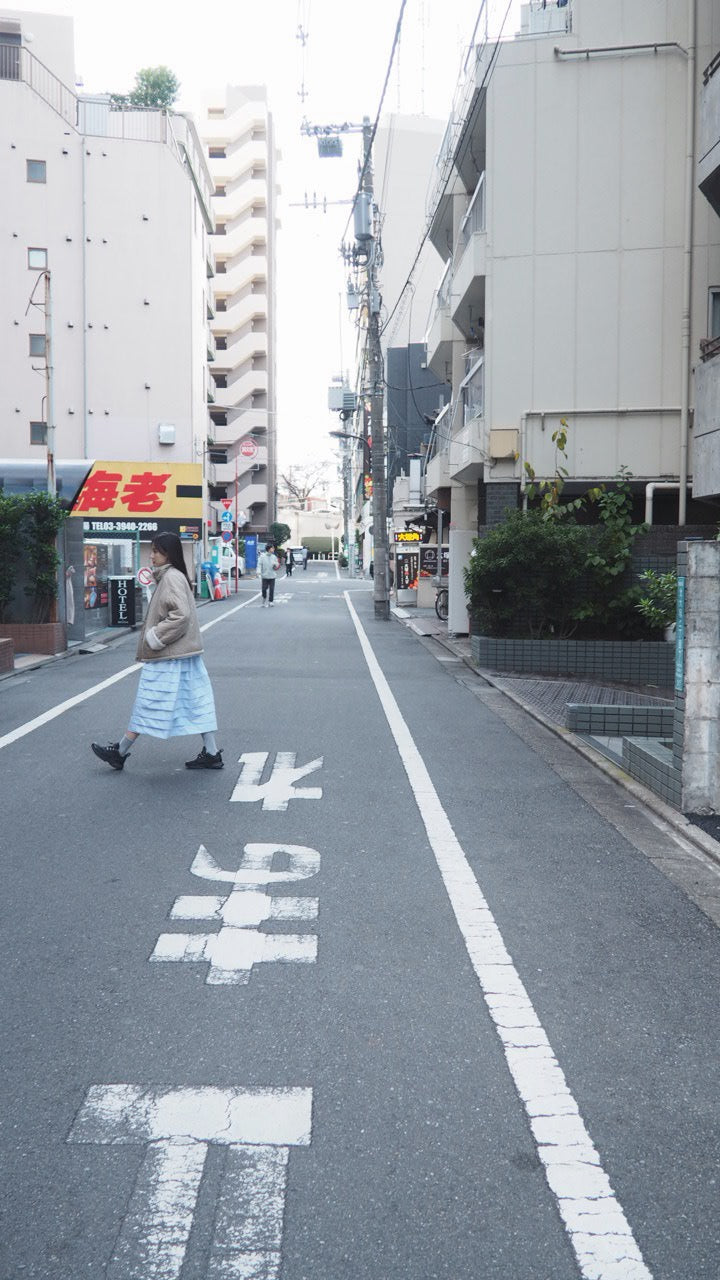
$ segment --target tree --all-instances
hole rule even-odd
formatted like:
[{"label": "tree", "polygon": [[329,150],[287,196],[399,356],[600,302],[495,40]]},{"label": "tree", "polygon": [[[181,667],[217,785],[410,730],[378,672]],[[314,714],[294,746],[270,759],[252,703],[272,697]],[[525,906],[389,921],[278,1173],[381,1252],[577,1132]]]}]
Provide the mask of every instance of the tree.
[{"label": "tree", "polygon": [[291,528],[282,522],[274,522],[269,526],[268,533],[268,540],[272,542],[278,548],[290,539],[291,535]]},{"label": "tree", "polygon": [[464,571],[466,592],[470,599],[473,614],[484,634],[495,636],[567,636],[576,626],[576,612],[585,595],[585,567],[592,543],[590,531],[567,520],[547,519],[542,512],[519,512],[508,513],[503,524],[491,529],[483,538],[475,540],[469,564]]},{"label": "tree", "polygon": [[314,465],[296,466],[291,466],[280,477],[289,505],[303,510],[308,499],[325,473],[326,464],[319,463]]},{"label": "tree", "polygon": [[112,104],[117,107],[130,106],[151,109],[160,109],[171,110],[180,90],[180,82],[172,71],[163,65],[141,69],[136,73],[134,87],[128,95],[111,94]]}]

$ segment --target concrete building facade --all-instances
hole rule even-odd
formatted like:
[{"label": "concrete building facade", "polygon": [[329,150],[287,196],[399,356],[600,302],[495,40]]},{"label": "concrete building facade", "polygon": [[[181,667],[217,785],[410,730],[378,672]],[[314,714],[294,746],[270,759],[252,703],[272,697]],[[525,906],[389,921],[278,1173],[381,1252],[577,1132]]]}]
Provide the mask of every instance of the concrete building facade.
[{"label": "concrete building facade", "polygon": [[4,11],[0,12],[0,252],[0,318],[6,374],[0,385],[0,414],[6,458],[42,458],[46,434],[44,271],[50,271],[55,437],[55,453],[62,458],[98,458],[201,463],[206,449],[212,342],[208,321],[212,270],[210,178],[196,130],[186,116],[166,111],[116,108],[109,99],[77,96],[70,86],[75,83],[72,18]]},{"label": "concrete building facade", "polygon": [[[700,341],[699,359],[695,373],[695,394],[696,398],[694,427],[695,447],[693,490],[695,496],[720,498],[720,266],[716,261],[708,275],[706,337]],[[717,233],[720,228],[720,28],[714,31],[715,43],[711,60],[702,68],[697,173],[699,187],[710,207],[710,219]]]},{"label": "concrete building facade", "polygon": [[264,87],[229,87],[206,104],[200,126],[213,183],[213,203],[216,224],[212,241],[216,262],[212,327],[216,348],[214,403],[211,408],[212,438],[217,448],[211,466],[212,496],[216,507],[222,498],[234,498],[247,518],[248,531],[264,532],[275,518],[276,462],[276,257],[275,250],[278,152],[276,148],[273,121]]},{"label": "concrete building facade", "polygon": [[558,462],[552,437],[562,418],[568,420],[568,478],[580,488],[629,468],[637,486],[660,482],[678,488],[693,479],[692,364],[707,329],[708,289],[720,272],[718,221],[698,191],[695,169],[688,198],[688,148],[697,146],[690,109],[700,91],[702,69],[718,49],[720,12],[713,0],[576,0],[541,3],[524,4],[517,37],[479,45],[472,53],[438,157],[436,181],[428,208],[429,236],[445,266],[427,335],[428,363],[452,388],[452,402],[437,424],[427,475],[427,494],[450,505],[460,561],[467,557],[473,533],[522,502],[525,461],[542,477],[552,477]]}]

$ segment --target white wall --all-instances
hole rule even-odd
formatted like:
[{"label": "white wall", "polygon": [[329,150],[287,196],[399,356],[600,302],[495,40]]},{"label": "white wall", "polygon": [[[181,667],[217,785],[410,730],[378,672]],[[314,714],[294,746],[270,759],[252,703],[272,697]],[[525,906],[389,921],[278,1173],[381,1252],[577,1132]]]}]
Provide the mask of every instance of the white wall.
[{"label": "white wall", "polygon": [[[386,314],[395,306],[413,263],[425,226],[425,201],[428,182],[444,131],[444,122],[427,117],[400,115],[390,115],[382,120],[376,135],[374,147],[374,177],[376,200],[383,220],[382,235],[384,262],[381,274],[381,288]],[[414,290],[410,306],[410,294],[391,323],[383,339],[383,346],[402,346],[424,340],[431,303],[442,270],[436,254],[428,244],[413,278]]]},{"label": "white wall", "polygon": [[[205,236],[199,203],[175,145],[169,141],[133,141],[78,133],[23,82],[0,81],[0,280],[0,318],[5,336],[4,365],[9,375],[0,380],[0,417],[6,430],[2,448],[7,457],[44,456],[44,447],[29,444],[29,422],[43,420],[44,377],[31,369],[43,361],[29,359],[29,333],[45,331],[44,315],[38,309],[24,315],[37,274],[26,267],[28,246],[46,248],[52,278],[56,441],[57,456],[198,462],[208,433],[205,378],[207,334]],[[73,30],[70,18],[49,21],[47,58],[52,70],[63,71]],[[140,112],[133,115],[135,127],[151,136],[164,136],[163,116]],[[27,183],[26,159],[46,160],[47,183]],[[172,423],[177,430],[174,446],[159,445],[158,423]],[[45,21],[31,15],[38,48]]]}]

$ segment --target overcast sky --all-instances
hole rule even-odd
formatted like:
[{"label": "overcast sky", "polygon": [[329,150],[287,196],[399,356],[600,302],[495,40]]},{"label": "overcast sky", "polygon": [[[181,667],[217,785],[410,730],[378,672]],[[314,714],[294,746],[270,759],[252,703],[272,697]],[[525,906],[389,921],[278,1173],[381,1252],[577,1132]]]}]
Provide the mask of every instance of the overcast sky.
[{"label": "overcast sky", "polygon": [[[204,93],[227,84],[267,84],[283,158],[280,169],[282,227],[278,239],[278,436],[281,467],[331,452],[327,432],[337,425],[327,410],[327,388],[333,376],[352,366],[354,344],[343,297],[345,274],[338,251],[350,207],[332,204],[326,214],[302,208],[305,194],[345,201],[354,195],[361,144],[357,134],[345,138],[343,159],[317,159],[315,143],[299,133],[303,116],[313,123],[361,122],[364,115],[375,119],[400,7],[400,0],[231,0],[216,0],[203,7],[171,0],[48,0],[43,4],[15,0],[11,9],[69,14],[75,18],[76,65],[83,92],[128,91],[138,68],[166,63],[181,80],[178,108],[197,112]],[[392,70],[384,110],[448,119],[462,54],[469,42],[478,17],[479,0],[406,0],[399,59]],[[489,0],[491,30],[502,22],[509,0]],[[516,0],[512,0],[507,35],[514,31]],[[418,246],[408,245],[408,270]]]}]

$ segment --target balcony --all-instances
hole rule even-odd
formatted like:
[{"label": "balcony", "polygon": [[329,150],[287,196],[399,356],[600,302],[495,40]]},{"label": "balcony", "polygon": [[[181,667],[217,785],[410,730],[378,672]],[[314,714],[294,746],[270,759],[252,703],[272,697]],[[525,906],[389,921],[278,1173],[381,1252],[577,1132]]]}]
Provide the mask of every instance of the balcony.
[{"label": "balcony", "polygon": [[[211,432],[212,438],[218,446],[226,446],[231,445],[240,438],[251,434],[255,436],[258,444],[264,439],[267,428],[267,410],[261,409],[243,409],[235,413],[229,408],[228,413],[229,421],[223,424],[216,422],[212,423]],[[262,448],[258,455],[258,460],[262,460]]]},{"label": "balcony", "polygon": [[520,14],[520,36],[536,36],[566,34],[572,31],[572,7],[568,0],[530,0],[530,2],[521,5]]},{"label": "balcony", "polygon": [[452,403],[448,403],[439,414],[434,425],[430,446],[434,451],[426,462],[424,474],[425,484],[425,497],[427,498],[450,485],[449,456],[450,435],[453,416]]},{"label": "balcony", "polygon": [[451,315],[452,259],[446,264],[435,298],[435,304],[426,338],[427,360],[434,373],[441,378],[445,379],[446,367],[452,359],[452,343],[461,336],[455,330]]},{"label": "balcony", "polygon": [[695,405],[693,439],[694,464],[693,469],[693,496],[699,498],[720,496],[720,338],[706,340],[701,346],[701,360],[695,368]]},{"label": "balcony", "polygon": [[252,507],[264,506],[268,503],[269,497],[268,485],[265,483],[252,483],[240,488],[238,494],[238,500],[245,511],[249,511]]},{"label": "balcony", "polygon": [[703,73],[700,108],[700,132],[698,174],[698,185],[716,212],[720,217],[720,51]]},{"label": "balcony", "polygon": [[456,249],[452,293],[451,313],[454,322],[466,339],[471,340],[478,335],[480,318],[484,317],[485,301],[485,279],[487,268],[487,249],[485,189],[485,176],[484,171],[480,177],[460,227]]}]

